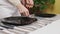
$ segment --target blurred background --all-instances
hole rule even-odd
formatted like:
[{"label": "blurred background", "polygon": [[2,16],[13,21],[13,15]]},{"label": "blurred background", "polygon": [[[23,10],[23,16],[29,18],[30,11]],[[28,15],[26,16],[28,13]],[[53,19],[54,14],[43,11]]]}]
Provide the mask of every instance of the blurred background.
[{"label": "blurred background", "polygon": [[45,14],[43,13],[48,14],[60,14],[60,0],[34,0],[34,5],[35,3],[34,7],[30,10],[31,13],[38,14],[42,14],[40,13]]},{"label": "blurred background", "polygon": [[46,12],[56,14],[60,14],[60,0],[55,0],[54,10],[52,12],[49,10]]}]

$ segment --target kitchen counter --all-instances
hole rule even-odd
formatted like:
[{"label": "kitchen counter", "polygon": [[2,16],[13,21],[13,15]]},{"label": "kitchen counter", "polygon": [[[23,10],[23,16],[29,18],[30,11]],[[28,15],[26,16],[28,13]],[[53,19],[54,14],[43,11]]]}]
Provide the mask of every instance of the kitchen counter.
[{"label": "kitchen counter", "polygon": [[[53,23],[52,22],[60,19],[60,14],[57,15],[57,16],[50,18],[37,17],[35,17],[39,20],[38,21],[29,25],[23,26],[13,26],[13,29],[7,29],[3,27],[0,27],[0,29],[4,29],[2,30],[0,30],[0,34],[29,34],[29,33],[41,28],[48,25],[49,24]],[[1,24],[3,25],[2,22]]]}]

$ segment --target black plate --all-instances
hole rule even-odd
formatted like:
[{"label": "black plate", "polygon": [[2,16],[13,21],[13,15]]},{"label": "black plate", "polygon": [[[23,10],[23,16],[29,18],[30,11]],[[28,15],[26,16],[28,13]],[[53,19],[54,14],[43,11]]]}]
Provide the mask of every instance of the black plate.
[{"label": "black plate", "polygon": [[16,25],[22,25],[20,26],[24,25],[28,25],[38,20],[35,18],[25,17],[17,16],[15,17],[10,17],[4,18],[1,22],[5,24]]},{"label": "black plate", "polygon": [[55,14],[40,14],[38,15],[34,15],[37,16],[41,17],[50,18],[56,16]]}]

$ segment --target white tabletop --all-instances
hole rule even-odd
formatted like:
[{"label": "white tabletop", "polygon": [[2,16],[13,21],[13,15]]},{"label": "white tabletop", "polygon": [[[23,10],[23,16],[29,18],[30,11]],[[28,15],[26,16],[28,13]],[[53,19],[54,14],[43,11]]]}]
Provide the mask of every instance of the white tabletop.
[{"label": "white tabletop", "polygon": [[29,34],[60,34],[60,20],[57,20],[52,23],[42,28],[32,32]]},{"label": "white tabletop", "polygon": [[[59,23],[60,21],[58,21],[60,19],[60,14],[55,16],[55,17],[52,17],[52,18],[42,18],[42,17],[36,17],[38,20],[37,22],[35,22],[29,25],[26,25],[26,26],[14,26],[14,27],[12,27],[13,29],[7,29],[3,27],[0,27],[0,29],[3,29],[3,30],[0,30],[0,34],[3,33],[3,34],[6,34],[7,33],[7,34],[59,34],[60,33],[60,30],[59,30],[60,28],[59,28],[60,23]],[[9,25],[4,25],[4,24],[0,23],[1,25],[4,25],[4,26],[9,26]],[[57,22],[54,23],[54,21],[56,21],[57,20]],[[53,23],[52,23],[53,22]],[[58,23],[57,22],[58,22]]]}]

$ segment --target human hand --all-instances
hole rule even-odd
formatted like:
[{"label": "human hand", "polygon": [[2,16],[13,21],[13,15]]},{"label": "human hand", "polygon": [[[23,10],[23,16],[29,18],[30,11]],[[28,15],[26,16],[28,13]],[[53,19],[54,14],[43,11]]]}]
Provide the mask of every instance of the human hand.
[{"label": "human hand", "polygon": [[29,16],[29,12],[27,8],[26,9],[23,5],[19,5],[17,6],[19,11],[19,12],[25,16]]},{"label": "human hand", "polygon": [[34,4],[33,0],[22,0],[22,2],[27,8],[31,8],[35,5]]}]

